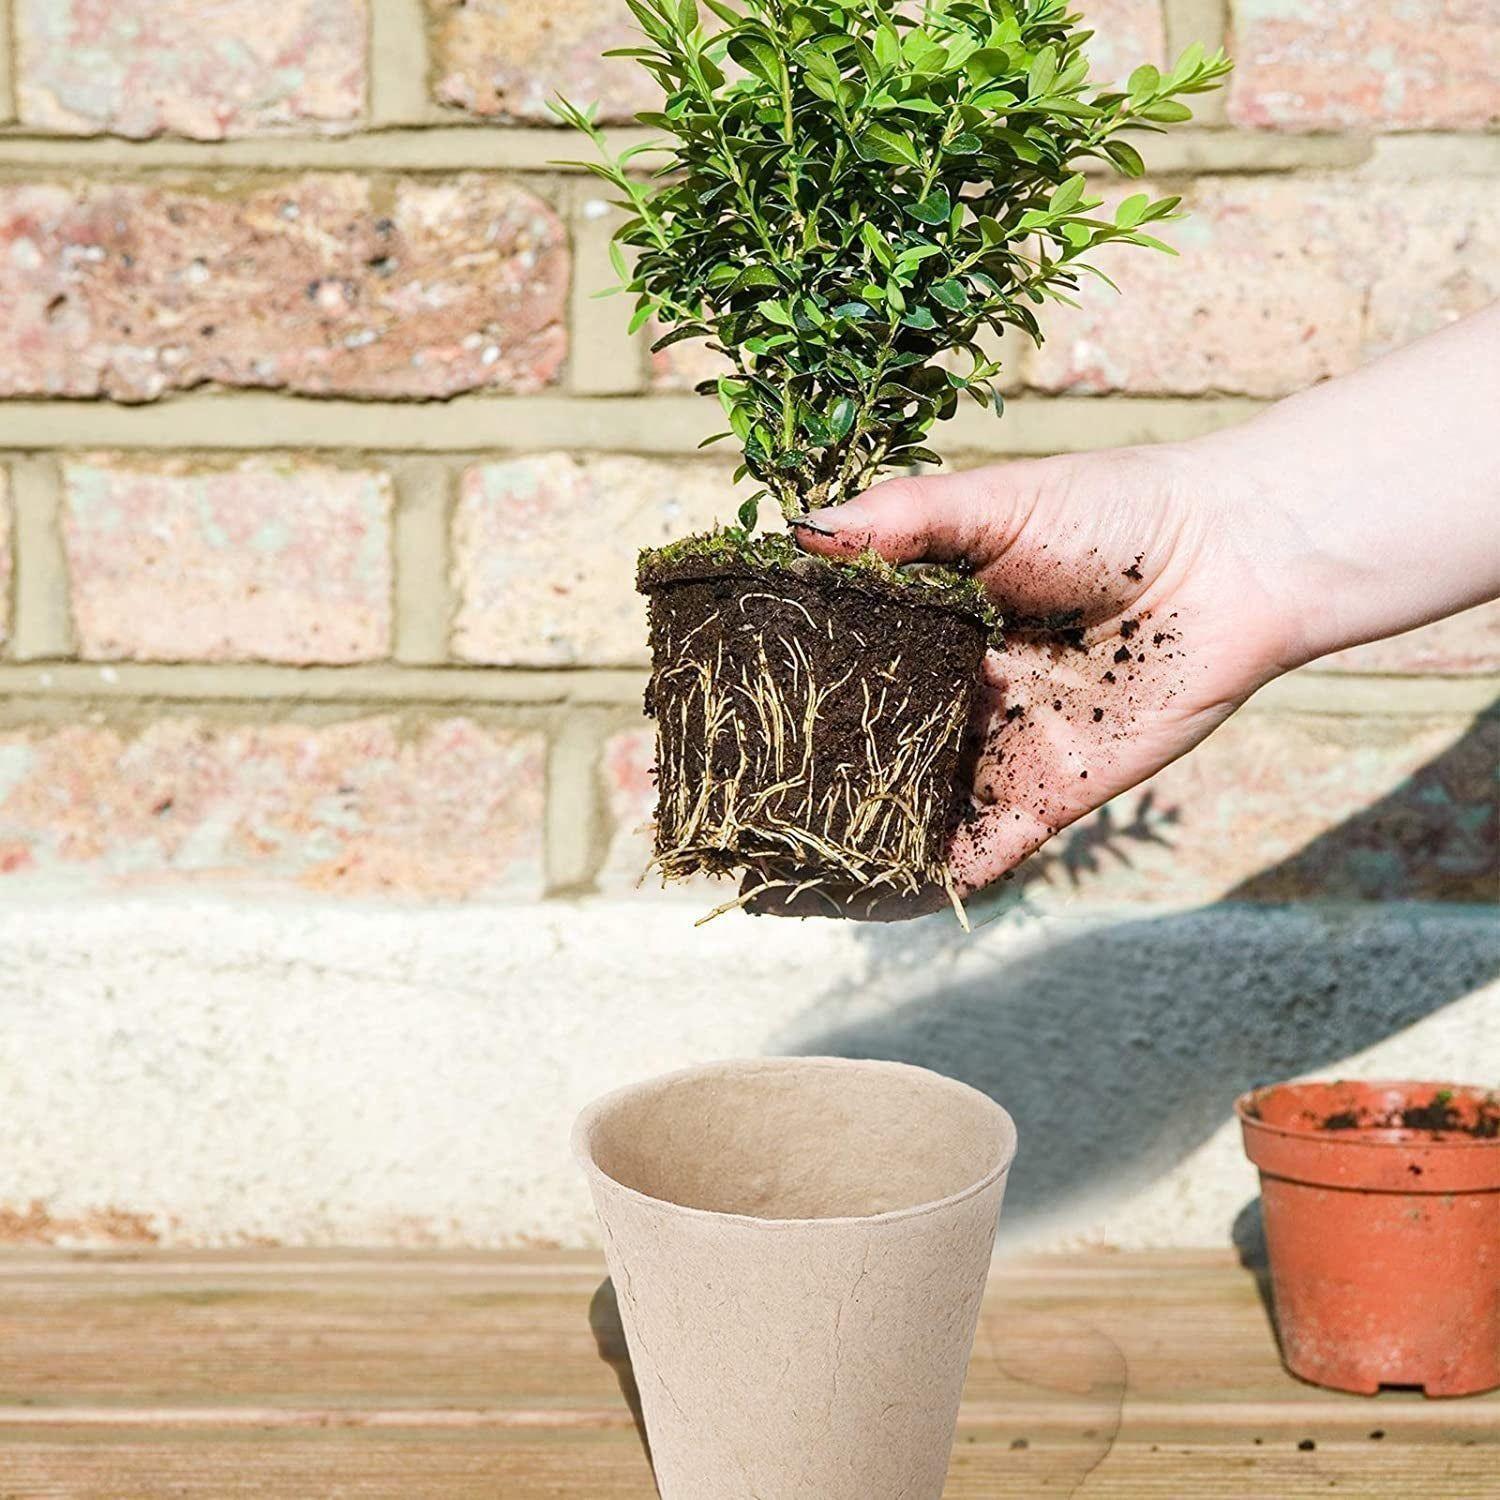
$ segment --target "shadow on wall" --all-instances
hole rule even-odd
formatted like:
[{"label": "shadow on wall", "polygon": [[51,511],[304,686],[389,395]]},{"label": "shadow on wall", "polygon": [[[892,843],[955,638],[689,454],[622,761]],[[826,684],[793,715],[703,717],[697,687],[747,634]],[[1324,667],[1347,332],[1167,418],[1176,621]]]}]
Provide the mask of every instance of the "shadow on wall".
[{"label": "shadow on wall", "polygon": [[[803,1018],[790,1052],[906,1060],[961,1079],[1003,1102],[1016,1118],[1032,1169],[1016,1173],[1007,1192],[1005,1222],[1010,1228],[1098,1193],[1127,1194],[1172,1168],[1221,1124],[1235,1095],[1256,1084],[1331,1063],[1412,1025],[1500,974],[1500,928],[1491,911],[1439,913],[1428,906],[1390,902],[1392,870],[1421,865],[1426,893],[1452,898],[1496,887],[1495,818],[1455,828],[1457,789],[1493,780],[1500,723],[1486,715],[1457,743],[1378,802],[1237,887],[1216,904],[1191,912],[1104,923],[989,961],[943,918],[928,919],[919,935],[910,926],[861,928],[866,971]],[[876,1017],[840,1023],[839,1014],[858,991],[898,973],[917,997]],[[1172,819],[1157,813],[1112,835],[1162,840]],[[1107,852],[1076,840],[1051,858],[1065,870]],[[1311,889],[1340,904],[1265,907]]]}]

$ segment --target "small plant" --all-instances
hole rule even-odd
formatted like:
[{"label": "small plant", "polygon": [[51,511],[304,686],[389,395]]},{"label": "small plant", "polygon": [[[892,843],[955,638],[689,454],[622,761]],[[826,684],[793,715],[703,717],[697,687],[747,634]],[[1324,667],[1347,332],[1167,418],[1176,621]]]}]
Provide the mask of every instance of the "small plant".
[{"label": "small plant", "polygon": [[656,863],[667,879],[745,871],[744,900],[773,890],[905,895],[949,882],[943,850],[963,801],[955,782],[982,659],[999,623],[975,582],[951,572],[895,570],[871,556],[843,564],[807,557],[785,536],[753,537],[760,502],[771,495],[789,523],[861,493],[883,470],[939,461],[927,435],[965,396],[999,413],[994,336],[1012,328],[1040,343],[1045,303],[1068,300],[1094,268],[1090,252],[1113,241],[1168,251],[1148,228],[1178,216],[1178,199],[1134,194],[1104,218],[1079,166],[1092,160],[1138,177],[1144,163],[1125,133],[1154,130],[1191,117],[1183,98],[1214,88],[1230,64],[1191,47],[1168,74],[1144,64],[1122,88],[1090,88],[1082,21],[1057,0],[717,0],[627,0],[642,30],[642,45],[624,50],[663,85],[665,106],[637,117],[669,138],[610,158],[592,112],[559,101],[559,116],[591,135],[606,159],[582,164],[615,187],[629,216],[611,245],[620,288],[635,296],[632,332],[654,320],[665,331],[654,348],[702,338],[733,367],[699,389],[719,395],[732,435],[759,490],[739,508],[739,524],[642,554],[638,585],[650,600],[653,670],[646,707],[658,722]]},{"label": "small plant", "polygon": [[[865,0],[701,0],[721,25],[704,24],[697,0],[629,0],[644,44],[608,55],[633,57],[664,86],[666,107],[637,117],[673,139],[584,166],[616,187],[632,216],[616,234],[615,268],[636,301],[632,330],[654,318],[667,331],[655,348],[699,337],[732,362],[734,372],[701,388],[717,392],[750,473],[790,519],[859,494],[887,467],[939,462],[926,437],[966,396],[999,412],[998,365],[980,336],[1012,327],[1041,342],[1039,311],[1049,299],[1067,302],[1086,274],[1107,279],[1085,257],[1114,241],[1170,252],[1146,227],[1178,216],[1178,199],[1131,195],[1107,218],[1077,165],[1092,158],[1139,177],[1143,159],[1124,135],[1190,119],[1184,98],[1213,88],[1230,68],[1225,56],[1191,46],[1168,74],[1143,64],[1122,88],[1091,89],[1084,47],[1091,34],[1063,0],[932,0],[912,6]],[[560,101],[557,112],[605,146],[590,113]],[[750,530],[757,504],[747,500],[739,519]],[[644,181],[636,175],[647,152],[654,166]],[[638,252],[632,272],[621,246]]]}]

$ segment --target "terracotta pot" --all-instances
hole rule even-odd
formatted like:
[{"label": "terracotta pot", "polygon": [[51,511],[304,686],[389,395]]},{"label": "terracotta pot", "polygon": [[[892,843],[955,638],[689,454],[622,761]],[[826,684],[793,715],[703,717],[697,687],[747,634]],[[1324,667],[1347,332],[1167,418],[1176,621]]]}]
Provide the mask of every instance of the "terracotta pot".
[{"label": "terracotta pot", "polygon": [[1291,1372],[1319,1385],[1368,1395],[1386,1386],[1422,1387],[1429,1396],[1461,1396],[1500,1386],[1500,1093],[1454,1085],[1400,1081],[1284,1084],[1253,1092],[1236,1101],[1246,1152],[1260,1171],[1264,1222],[1282,1353]]},{"label": "terracotta pot", "polygon": [[986,1096],[948,1078],[902,1064],[834,1059],[779,1059],[714,1064],[628,1088],[600,1100],[580,1117],[574,1140],[597,1204],[661,1497],[670,1500],[940,1500],[1015,1135],[1009,1115]]}]

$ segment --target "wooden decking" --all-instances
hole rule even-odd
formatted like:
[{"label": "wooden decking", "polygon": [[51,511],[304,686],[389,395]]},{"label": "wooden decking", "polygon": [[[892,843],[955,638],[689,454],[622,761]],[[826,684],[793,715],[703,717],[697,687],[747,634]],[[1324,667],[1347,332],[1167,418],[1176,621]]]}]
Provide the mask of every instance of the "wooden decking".
[{"label": "wooden decking", "polygon": [[[547,1254],[450,1256],[276,1252],[116,1255],[13,1251],[0,1257],[0,1500],[204,1500],[255,1495],[260,1500],[386,1497],[409,1500],[651,1500],[655,1492],[622,1388],[623,1348],[595,1259]],[[1229,1255],[1092,1255],[1015,1263],[997,1271],[978,1339],[948,1491],[949,1500],[1078,1495],[1095,1500],[1290,1500],[1331,1495],[1500,1500],[1500,1396],[1441,1403],[1398,1392],[1367,1400],[1313,1390],[1283,1373],[1254,1280]]]}]

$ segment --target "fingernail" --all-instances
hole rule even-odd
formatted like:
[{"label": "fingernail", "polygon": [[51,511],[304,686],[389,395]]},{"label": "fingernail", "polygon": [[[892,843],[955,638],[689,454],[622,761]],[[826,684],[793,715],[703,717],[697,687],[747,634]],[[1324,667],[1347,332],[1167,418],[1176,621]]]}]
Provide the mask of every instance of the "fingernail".
[{"label": "fingernail", "polygon": [[801,522],[810,529],[825,535],[832,535],[842,531],[852,529],[864,521],[862,514],[854,503],[812,510]]}]

